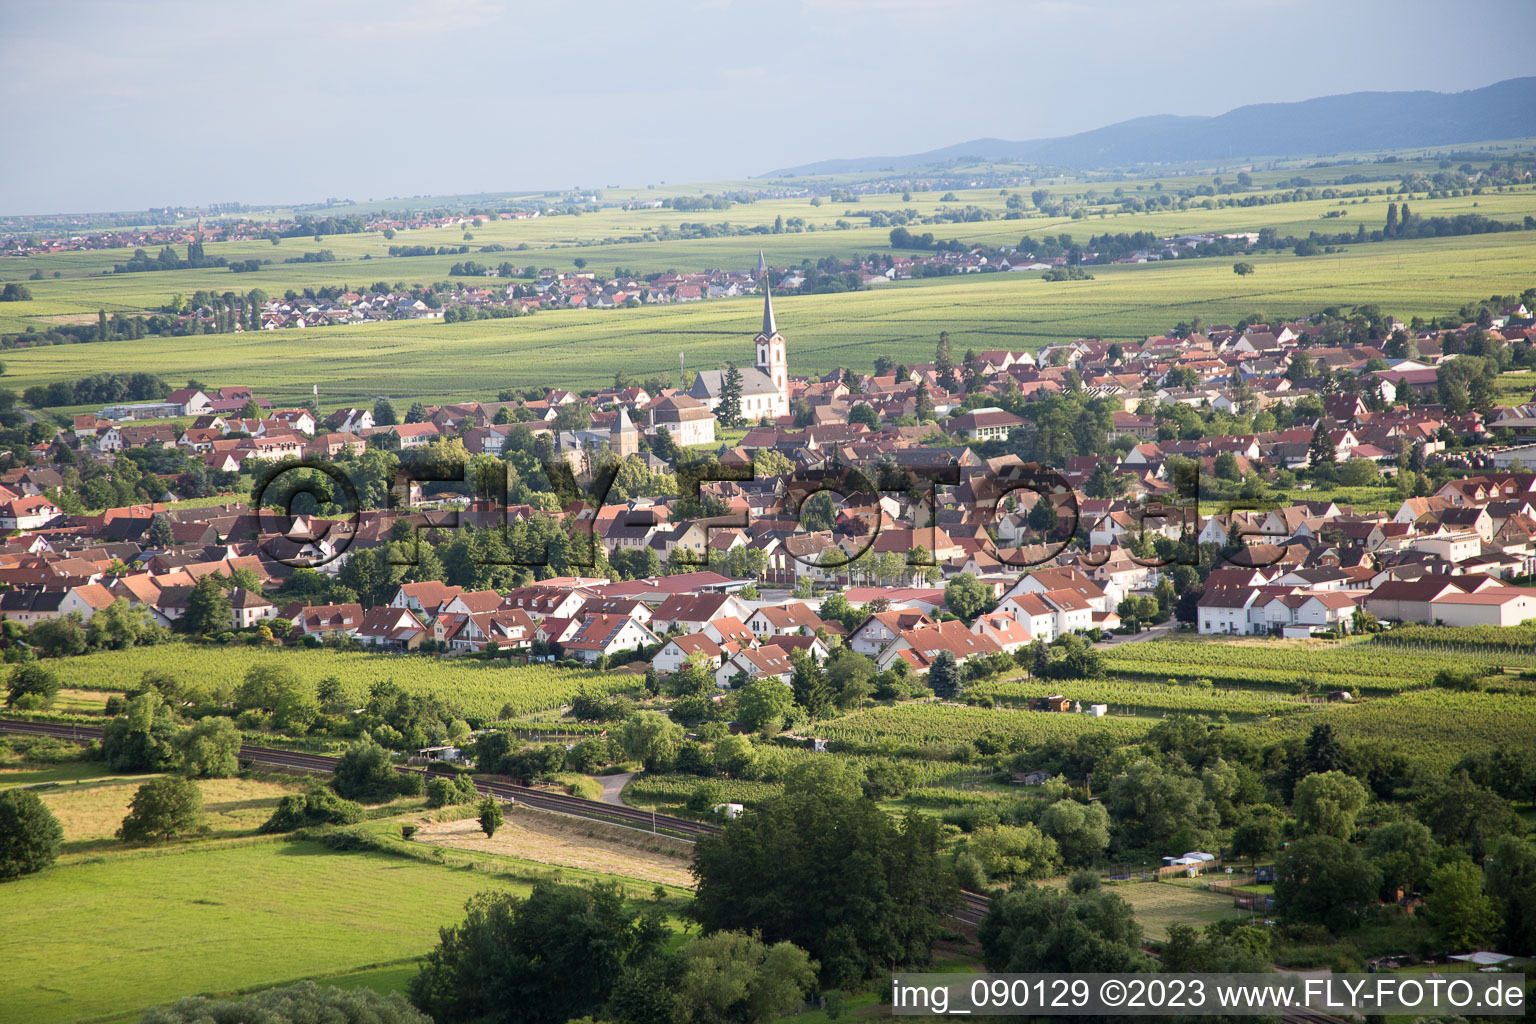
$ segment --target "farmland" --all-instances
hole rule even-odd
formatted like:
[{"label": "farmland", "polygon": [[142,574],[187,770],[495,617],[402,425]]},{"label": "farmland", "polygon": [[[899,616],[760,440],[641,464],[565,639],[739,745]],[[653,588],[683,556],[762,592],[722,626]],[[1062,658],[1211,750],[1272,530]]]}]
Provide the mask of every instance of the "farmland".
[{"label": "farmland", "polygon": [[[793,373],[822,373],[838,366],[869,366],[880,353],[901,361],[927,359],[939,330],[949,331],[957,348],[1026,348],[1083,336],[1138,339],[1196,315],[1216,323],[1256,312],[1302,314],[1332,305],[1375,303],[1401,317],[1443,315],[1471,299],[1527,287],[1533,235],[1514,233],[1358,244],[1338,253],[1302,258],[1289,254],[1253,256],[1257,274],[1239,279],[1220,258],[1094,268],[1095,280],[1045,283],[1032,274],[980,274],[887,284],[865,292],[780,297],[780,321],[789,338]],[[174,383],[189,376],[226,381],[259,379],[276,402],[296,401],[317,385],[328,402],[361,401],[380,394],[439,402],[493,398],[499,389],[522,386],[592,387],[607,384],[620,369],[638,378],[671,372],[681,351],[692,369],[717,366],[737,356],[759,313],[756,298],[610,311],[555,310],[513,319],[455,323],[406,321],[223,337],[212,346],[202,337],[155,337],[110,345],[113,370],[156,372]],[[155,308],[173,293],[260,287],[272,294],[326,284],[442,280],[454,257],[389,258],[381,235],[327,236],[322,244],[292,238],[276,251],[265,242],[210,243],[210,255],[276,257],[292,245],[335,249],[335,263],[275,265],[250,276],[209,269],[102,276],[122,251],[63,253],[37,259],[38,270],[62,274],[29,283],[35,298],[0,307],[0,332],[47,326],[58,318]],[[636,271],[752,266],[760,245],[774,264],[889,250],[888,231],[870,228],[668,241],[590,244],[679,218],[675,211],[606,211],[588,216],[491,223],[476,231],[474,245],[496,242],[515,249],[507,257],[563,268],[574,255]],[[1338,203],[1321,201],[1107,216],[1083,221],[1040,217],[935,226],[936,230],[978,243],[1015,244],[1023,234],[1251,230],[1274,225],[1283,233],[1336,228],[1352,221],[1319,219]],[[7,352],[7,374],[12,388],[86,376],[102,368],[103,352],[92,344]],[[1536,210],[1536,192],[1525,189],[1482,196],[1415,201],[1414,209],[1427,216],[1471,212],[1517,221]],[[409,232],[411,244],[457,244],[456,231]],[[1002,209],[996,191],[959,194],[956,201]],[[775,200],[742,208],[769,221],[791,202]],[[901,202],[890,195],[860,198],[860,208]],[[1361,202],[1351,209],[1374,225],[1373,204]],[[799,216],[814,211],[799,201]]]}]

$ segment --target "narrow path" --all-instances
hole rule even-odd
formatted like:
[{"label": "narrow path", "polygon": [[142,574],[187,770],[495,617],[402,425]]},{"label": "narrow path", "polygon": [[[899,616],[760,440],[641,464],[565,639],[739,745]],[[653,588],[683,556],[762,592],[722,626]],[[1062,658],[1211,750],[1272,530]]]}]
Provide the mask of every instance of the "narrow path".
[{"label": "narrow path", "polygon": [[637,773],[630,772],[597,777],[602,787],[600,802],[623,806],[620,794],[627,783]]}]

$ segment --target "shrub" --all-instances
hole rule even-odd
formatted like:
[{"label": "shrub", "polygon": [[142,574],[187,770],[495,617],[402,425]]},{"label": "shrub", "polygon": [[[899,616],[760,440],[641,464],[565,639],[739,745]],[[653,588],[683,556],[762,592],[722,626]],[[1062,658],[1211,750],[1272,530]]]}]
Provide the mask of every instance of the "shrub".
[{"label": "shrub", "polygon": [[437,778],[428,783],[426,788],[428,808],[437,808],[474,801],[479,795],[472,779],[466,775],[459,775],[452,778]]},{"label": "shrub", "polygon": [[247,1021],[265,1024],[301,1024],[322,1020],[332,1024],[431,1024],[430,1019],[416,1010],[398,993],[385,996],[366,988],[344,990],[333,987],[322,988],[309,980],[292,985],[270,989],[234,999],[212,999],[200,996],[183,999],[171,1006],[151,1008],[140,1020],[140,1024],[201,1024],[212,1021]]},{"label": "shrub", "polygon": [[288,832],[311,825],[344,825],[357,823],[363,819],[364,811],[359,804],[344,799],[325,789],[316,787],[304,794],[291,794],[283,797],[271,817],[257,830],[264,834]]},{"label": "shrub", "polygon": [[36,794],[27,790],[11,789],[0,793],[0,879],[12,878],[46,869],[56,859],[63,836],[62,828],[55,817]]}]

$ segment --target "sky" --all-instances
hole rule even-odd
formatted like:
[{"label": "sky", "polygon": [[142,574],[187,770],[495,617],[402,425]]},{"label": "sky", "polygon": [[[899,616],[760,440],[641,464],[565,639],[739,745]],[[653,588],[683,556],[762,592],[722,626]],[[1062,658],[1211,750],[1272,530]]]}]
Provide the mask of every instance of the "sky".
[{"label": "sky", "polygon": [[7,153],[0,161],[0,214],[109,211],[233,201],[261,204],[737,179],[821,159],[919,152],[979,137],[1026,139],[1068,134],[1148,114],[1218,114],[1235,106],[1371,89],[1461,91],[1532,73],[1528,48],[1498,43],[1536,29],[1533,0],[1190,0],[701,0],[529,2],[518,0],[264,0],[256,3],[209,3],[196,0],[0,0],[0,99]]}]

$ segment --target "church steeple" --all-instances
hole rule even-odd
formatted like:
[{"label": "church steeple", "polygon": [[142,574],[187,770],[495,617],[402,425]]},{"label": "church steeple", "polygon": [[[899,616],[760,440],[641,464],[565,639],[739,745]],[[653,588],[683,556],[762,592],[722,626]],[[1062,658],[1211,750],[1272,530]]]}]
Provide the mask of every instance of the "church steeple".
[{"label": "church steeple", "polygon": [[758,281],[763,289],[765,298],[763,316],[762,336],[771,338],[777,331],[767,270],[768,270],[762,250],[760,248],[757,272]]},{"label": "church steeple", "polygon": [[771,380],[779,396],[779,404],[787,413],[789,396],[786,341],[777,328],[768,276],[768,269],[763,254],[760,249],[757,274],[758,281],[764,292],[764,303],[762,329],[755,339],[756,354],[755,367]]}]

